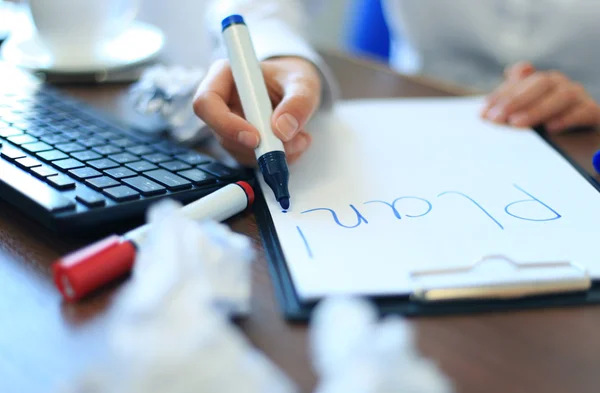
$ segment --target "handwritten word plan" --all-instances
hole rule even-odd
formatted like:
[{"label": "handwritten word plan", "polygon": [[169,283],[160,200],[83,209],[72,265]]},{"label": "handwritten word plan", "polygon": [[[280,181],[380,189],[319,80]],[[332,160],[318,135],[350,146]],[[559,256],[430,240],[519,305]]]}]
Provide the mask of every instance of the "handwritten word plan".
[{"label": "handwritten word plan", "polygon": [[291,167],[291,209],[284,213],[273,199],[271,191],[261,184],[297,292],[301,299],[309,300],[332,294],[383,295],[410,293],[413,286],[409,274],[414,271],[467,265],[487,255],[500,254],[522,262],[571,261],[587,267],[592,275],[600,276],[600,253],[597,246],[600,233],[600,193],[555,150],[535,132],[491,124],[478,118],[482,103],[481,98],[447,98],[441,99],[347,101],[339,104],[333,113],[322,116],[309,124],[314,140],[310,151]]}]

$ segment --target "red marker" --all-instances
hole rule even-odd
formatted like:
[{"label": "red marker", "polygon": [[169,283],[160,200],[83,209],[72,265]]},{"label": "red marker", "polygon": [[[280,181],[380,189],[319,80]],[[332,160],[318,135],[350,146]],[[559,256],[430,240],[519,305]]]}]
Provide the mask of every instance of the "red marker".
[{"label": "red marker", "polygon": [[[126,274],[132,269],[138,245],[142,244],[150,225],[146,224],[127,233],[123,236],[113,235],[72,253],[56,261],[52,266],[52,271],[55,284],[66,300],[72,302],[80,299],[93,291]],[[210,219],[221,221],[233,216],[251,206],[254,200],[254,193],[252,188],[248,183],[241,181],[226,186],[200,199],[185,206],[181,210],[185,216],[194,220],[203,220]]]}]

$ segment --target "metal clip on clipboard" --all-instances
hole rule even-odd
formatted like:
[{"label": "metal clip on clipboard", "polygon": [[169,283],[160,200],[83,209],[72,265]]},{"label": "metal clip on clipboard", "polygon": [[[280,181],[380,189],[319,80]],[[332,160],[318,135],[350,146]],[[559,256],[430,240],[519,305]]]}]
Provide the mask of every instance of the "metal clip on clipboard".
[{"label": "metal clip on clipboard", "polygon": [[526,263],[516,262],[502,255],[489,255],[470,265],[443,269],[415,271],[410,274],[414,285],[411,299],[418,302],[430,302],[486,300],[505,300],[536,296],[571,293],[588,291],[593,283],[587,269],[575,263],[569,262],[530,262]]}]

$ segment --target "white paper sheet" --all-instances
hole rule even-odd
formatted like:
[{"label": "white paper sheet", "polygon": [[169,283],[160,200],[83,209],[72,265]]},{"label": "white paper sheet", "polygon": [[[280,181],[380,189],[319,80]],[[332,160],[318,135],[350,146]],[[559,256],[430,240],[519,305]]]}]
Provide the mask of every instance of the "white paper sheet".
[{"label": "white paper sheet", "polygon": [[[409,273],[419,270],[467,265],[488,254],[501,254],[522,262],[551,261],[572,261],[587,267],[592,275],[600,277],[600,253],[598,249],[600,214],[600,193],[583,178],[567,161],[534,132],[495,125],[480,120],[481,98],[450,98],[442,99],[348,101],[340,103],[333,114],[316,119],[309,126],[314,139],[312,148],[295,164],[290,167],[291,210],[283,214],[266,184],[261,183],[297,293],[304,300],[335,294],[372,295],[407,294],[414,286]],[[492,268],[487,279],[493,279],[495,274]]]}]

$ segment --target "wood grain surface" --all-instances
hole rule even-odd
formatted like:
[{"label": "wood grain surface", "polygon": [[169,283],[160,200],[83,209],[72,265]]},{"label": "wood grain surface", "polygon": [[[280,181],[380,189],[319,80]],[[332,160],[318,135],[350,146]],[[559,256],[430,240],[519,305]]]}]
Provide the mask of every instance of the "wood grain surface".
[{"label": "wood grain surface", "polygon": [[[419,347],[424,355],[434,360],[453,381],[457,392],[472,393],[542,392],[547,393],[591,393],[600,391],[600,306],[412,319]],[[120,285],[115,285],[79,305],[64,305],[50,281],[49,266],[55,258],[88,242],[90,238],[67,238],[50,232],[0,200],[0,392],[48,392],[73,377],[102,353],[103,335],[111,309],[111,301]],[[317,380],[309,362],[306,325],[288,325],[279,314],[255,220],[251,214],[246,213],[228,221],[233,229],[252,238],[259,254],[253,267],[252,315],[239,324],[249,339],[298,383],[304,393],[311,391]],[[402,77],[380,65],[327,52],[324,57],[338,79],[344,98],[445,96],[464,92],[419,78]],[[68,92],[127,121],[127,111],[123,109],[126,85],[68,87]],[[591,172],[591,156],[600,145],[600,136],[596,131],[557,137],[556,142],[587,170]]]}]

